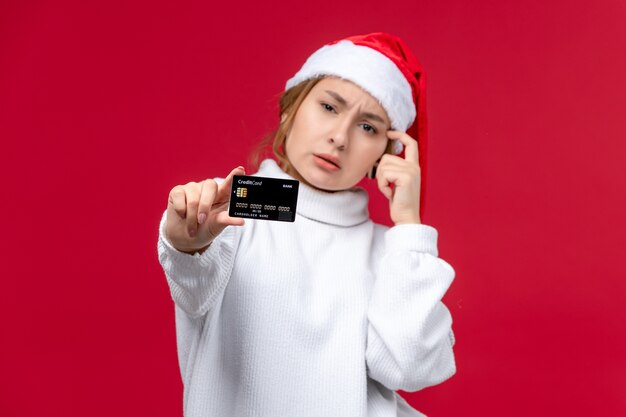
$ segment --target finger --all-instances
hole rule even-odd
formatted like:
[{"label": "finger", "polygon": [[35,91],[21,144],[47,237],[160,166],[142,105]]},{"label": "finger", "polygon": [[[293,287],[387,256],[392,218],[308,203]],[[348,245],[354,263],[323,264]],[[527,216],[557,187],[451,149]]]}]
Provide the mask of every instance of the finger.
[{"label": "finger", "polygon": [[389,158],[383,158],[379,165],[376,177],[377,183],[379,188],[388,199],[391,199],[394,195],[395,191],[398,186],[404,186],[410,183],[412,178],[414,177],[413,170],[417,169],[403,159],[396,156],[386,155]]},{"label": "finger", "polygon": [[184,219],[186,214],[186,201],[184,189],[182,186],[178,185],[171,189],[168,199],[168,205],[172,207],[176,214],[182,219]]},{"label": "finger", "polygon": [[197,217],[198,208],[199,204],[200,192],[200,184],[193,182],[191,182],[185,185],[185,190],[187,205],[186,227],[190,237],[195,237],[198,228]]},{"label": "finger", "polygon": [[213,222],[207,222],[207,232],[209,237],[213,239],[219,235],[226,227],[230,225],[235,226],[244,226],[244,218],[230,217],[227,211],[220,211],[215,217]]},{"label": "finger", "polygon": [[386,155],[386,157],[382,158],[379,167],[381,177],[394,184],[394,189],[398,186],[404,186],[411,183],[419,184],[420,172],[420,166],[396,156]]},{"label": "finger", "polygon": [[408,172],[412,175],[419,175],[420,169],[420,165],[406,160],[401,157],[395,155],[385,154],[379,164],[379,168],[384,167],[387,169],[395,169]]},{"label": "finger", "polygon": [[384,166],[383,167],[379,166],[377,170],[376,177],[377,184],[379,189],[388,200],[392,200],[391,199],[393,195],[393,190],[391,186],[393,181],[386,173]]},{"label": "finger", "polygon": [[406,133],[399,131],[393,131],[389,130],[391,131],[387,131],[388,137],[399,140],[403,144],[405,148],[405,160],[413,162],[417,164],[419,163],[419,157],[418,142]]},{"label": "finger", "polygon": [[225,202],[230,200],[230,192],[232,184],[233,176],[236,175],[245,175],[245,170],[241,165],[231,171],[224,181],[218,185],[218,189],[216,199],[215,197],[216,202]]},{"label": "finger", "polygon": [[224,211],[220,213],[216,216],[216,220],[218,224],[225,226],[231,225],[236,226],[240,226],[244,225],[245,222],[243,218],[229,216],[228,211]]},{"label": "finger", "polygon": [[400,165],[406,164],[406,161],[401,157],[396,155],[386,154],[385,153],[380,160],[379,165],[385,166],[386,165]]},{"label": "finger", "polygon": [[198,224],[203,224],[207,218],[212,206],[218,189],[217,183],[212,179],[208,179],[202,182],[200,193],[197,220]]}]

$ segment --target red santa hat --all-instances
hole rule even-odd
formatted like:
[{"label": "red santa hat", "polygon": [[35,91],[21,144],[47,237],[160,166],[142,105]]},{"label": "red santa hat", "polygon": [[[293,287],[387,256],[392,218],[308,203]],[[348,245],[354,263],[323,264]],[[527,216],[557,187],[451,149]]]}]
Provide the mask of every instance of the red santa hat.
[{"label": "red santa hat", "polygon": [[[378,100],[390,119],[392,129],[406,132],[418,142],[419,158],[421,177],[420,215],[422,214],[426,172],[426,158],[427,132],[425,75],[421,65],[403,40],[391,34],[379,32],[354,36],[330,42],[313,53],[306,61],[301,68],[286,84],[286,90],[306,80],[325,75],[332,75],[353,82]],[[393,153],[399,155],[402,151],[402,144],[394,139]]]}]

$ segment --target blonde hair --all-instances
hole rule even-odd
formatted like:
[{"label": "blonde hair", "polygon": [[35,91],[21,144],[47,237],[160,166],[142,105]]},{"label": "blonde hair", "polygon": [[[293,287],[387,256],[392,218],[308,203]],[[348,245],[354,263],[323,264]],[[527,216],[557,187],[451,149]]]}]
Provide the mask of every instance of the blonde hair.
[{"label": "blonde hair", "polygon": [[[271,144],[272,151],[280,167],[286,171],[290,165],[284,146],[287,134],[292,126],[297,112],[300,106],[308,94],[319,81],[326,77],[324,76],[318,76],[304,81],[285,91],[280,95],[279,102],[279,112],[280,122],[278,128],[267,135],[262,139],[252,151],[249,160],[250,165],[254,171],[258,170],[260,162],[266,157]],[[392,153],[392,141],[389,140],[384,153]]]},{"label": "blonde hair", "polygon": [[256,172],[261,161],[271,144],[272,151],[282,169],[285,170],[289,167],[289,161],[285,152],[284,145],[287,133],[291,128],[297,112],[301,104],[312,89],[323,77],[317,77],[305,81],[285,91],[280,95],[279,102],[279,112],[280,122],[278,128],[265,136],[253,150],[249,161]]}]

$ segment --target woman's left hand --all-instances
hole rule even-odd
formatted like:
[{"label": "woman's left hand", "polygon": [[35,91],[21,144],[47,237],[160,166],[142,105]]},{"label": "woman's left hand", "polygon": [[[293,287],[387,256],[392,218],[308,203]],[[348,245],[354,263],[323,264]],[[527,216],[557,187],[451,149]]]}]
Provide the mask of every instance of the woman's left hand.
[{"label": "woman's left hand", "polygon": [[421,173],[419,163],[418,142],[405,132],[389,130],[386,135],[391,139],[397,139],[404,145],[405,159],[395,155],[386,154],[382,157],[376,171],[376,177],[379,190],[390,200],[390,216],[395,225],[414,223],[421,223],[419,215]]}]

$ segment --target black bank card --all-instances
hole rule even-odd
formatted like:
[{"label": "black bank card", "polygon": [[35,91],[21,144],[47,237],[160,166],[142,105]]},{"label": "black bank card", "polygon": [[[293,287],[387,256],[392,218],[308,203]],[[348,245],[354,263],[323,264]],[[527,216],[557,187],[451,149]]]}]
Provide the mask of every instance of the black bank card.
[{"label": "black bank card", "polygon": [[271,178],[254,176],[241,176],[235,175],[233,177],[229,210],[229,216],[234,217],[250,218],[262,220],[270,220],[291,222],[295,221],[295,217],[299,182],[295,180]]}]

